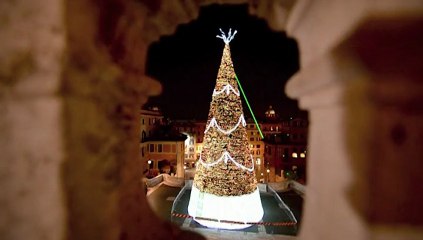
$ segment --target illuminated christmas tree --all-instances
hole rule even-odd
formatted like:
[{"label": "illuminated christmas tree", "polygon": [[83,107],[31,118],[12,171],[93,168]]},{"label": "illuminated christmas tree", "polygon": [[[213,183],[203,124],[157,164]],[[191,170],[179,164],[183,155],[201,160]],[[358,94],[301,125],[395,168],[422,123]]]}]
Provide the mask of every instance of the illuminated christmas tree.
[{"label": "illuminated christmas tree", "polygon": [[196,167],[196,173],[194,178],[188,210],[189,214],[202,225],[216,228],[237,229],[246,228],[254,222],[258,222],[262,219],[263,211],[254,169],[254,162],[250,153],[250,149],[239,89],[231,58],[229,43],[235,35],[236,31],[226,36],[221,29],[222,35],[216,37],[224,39],[225,45],[215,87],[213,93],[204,136],[202,151]]}]

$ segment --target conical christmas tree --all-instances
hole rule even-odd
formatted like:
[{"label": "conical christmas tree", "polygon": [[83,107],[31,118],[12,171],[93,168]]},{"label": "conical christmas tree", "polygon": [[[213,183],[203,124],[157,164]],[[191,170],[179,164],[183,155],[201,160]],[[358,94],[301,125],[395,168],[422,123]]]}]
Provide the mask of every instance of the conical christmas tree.
[{"label": "conical christmas tree", "polygon": [[194,178],[188,210],[189,214],[202,225],[210,227],[232,229],[240,229],[250,226],[252,222],[259,222],[264,215],[254,170],[254,163],[250,151],[240,95],[231,58],[229,44],[236,32],[232,34],[230,29],[228,37],[223,33],[218,37],[224,39],[225,45],[216,83],[213,94],[203,141],[203,148],[196,166],[196,173]]}]

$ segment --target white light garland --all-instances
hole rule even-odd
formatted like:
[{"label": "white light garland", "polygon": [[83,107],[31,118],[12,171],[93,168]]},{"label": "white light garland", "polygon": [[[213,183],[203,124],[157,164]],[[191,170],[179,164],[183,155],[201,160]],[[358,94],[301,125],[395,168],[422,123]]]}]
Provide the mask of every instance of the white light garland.
[{"label": "white light garland", "polygon": [[230,29],[227,37],[220,27],[219,29],[221,33],[221,35],[217,35],[216,37],[219,38],[224,39],[222,40],[226,43],[224,44],[229,44],[230,41],[233,40],[234,37],[237,32],[237,30],[234,31],[232,35],[232,31],[230,27]]},{"label": "white light garland", "polygon": [[230,91],[231,91],[237,95],[238,96],[240,96],[240,93],[235,90],[230,84],[226,84],[228,85],[224,85],[226,86],[224,87],[219,91],[216,91],[216,89],[214,89],[213,93],[213,97],[214,96],[218,95],[226,91],[226,94],[229,95]]},{"label": "white light garland", "polygon": [[201,157],[201,153],[200,152],[199,163],[200,163],[207,168],[215,165],[222,161],[224,161],[225,164],[227,164],[228,160],[232,161],[236,166],[244,170],[246,170],[250,172],[254,171],[254,161],[251,154],[250,155],[252,164],[252,168],[248,168],[237,162],[230,156],[229,152],[225,151],[224,152],[221,157],[217,160],[211,163],[207,163],[203,161]]},{"label": "white light garland", "polygon": [[204,132],[205,134],[209,129],[211,126],[215,127],[221,132],[227,135],[231,134],[234,131],[238,128],[239,124],[242,124],[245,128],[246,124],[245,120],[242,113],[239,118],[238,123],[232,128],[228,130],[225,130],[220,127],[217,122],[217,120],[213,117]]}]

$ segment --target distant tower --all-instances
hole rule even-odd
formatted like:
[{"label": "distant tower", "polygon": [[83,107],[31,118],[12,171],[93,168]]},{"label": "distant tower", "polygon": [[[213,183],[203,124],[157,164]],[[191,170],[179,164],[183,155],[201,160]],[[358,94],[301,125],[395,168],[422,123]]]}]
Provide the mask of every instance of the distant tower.
[{"label": "distant tower", "polygon": [[268,109],[265,113],[265,117],[267,118],[271,118],[272,119],[276,118],[276,114],[274,109],[273,109],[271,105],[270,105]]}]

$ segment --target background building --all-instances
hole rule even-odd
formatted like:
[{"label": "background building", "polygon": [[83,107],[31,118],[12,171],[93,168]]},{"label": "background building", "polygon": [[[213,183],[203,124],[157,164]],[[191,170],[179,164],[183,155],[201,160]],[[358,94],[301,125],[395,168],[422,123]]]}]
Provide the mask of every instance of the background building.
[{"label": "background building", "polygon": [[308,124],[307,116],[287,117],[283,118],[276,113],[270,105],[269,108],[265,113],[265,118],[260,124],[264,137],[263,141],[264,149],[263,154],[264,164],[263,166],[264,182],[275,182],[284,180],[286,178],[305,181],[305,172],[307,144]]},{"label": "background building", "polygon": [[154,131],[155,126],[159,125],[163,123],[164,117],[158,107],[152,107],[148,109],[140,109],[140,124],[141,128],[140,130],[141,136],[141,141],[142,141],[147,137],[151,136],[153,131]]},{"label": "background building", "polygon": [[265,154],[267,178],[270,182],[278,181],[284,178],[295,179],[304,182],[306,179],[305,171],[307,151],[307,145],[308,123],[306,119],[297,117],[288,120],[282,121],[284,127],[283,131],[269,135],[265,139]]},{"label": "background building", "polygon": [[149,110],[141,110],[140,113],[141,128],[140,149],[141,160],[145,170],[144,174],[147,177],[153,177],[161,173],[166,173],[183,178],[184,176],[185,148],[185,142],[187,138],[185,135],[182,135],[172,129],[168,122],[164,120],[164,118],[159,109],[156,107]]},{"label": "background building", "polygon": [[188,120],[176,120],[171,123],[173,129],[178,132],[182,134],[186,135],[185,146],[185,165],[187,169],[195,168],[194,164],[198,159],[201,152],[204,133],[205,129],[206,121]]},{"label": "background building", "polygon": [[265,180],[264,175],[265,177],[264,155],[264,143],[261,138],[259,131],[256,126],[254,122],[251,118],[250,118],[246,120],[247,124],[247,133],[250,145],[250,152],[255,162],[255,168],[257,180],[260,182],[264,182]]}]

